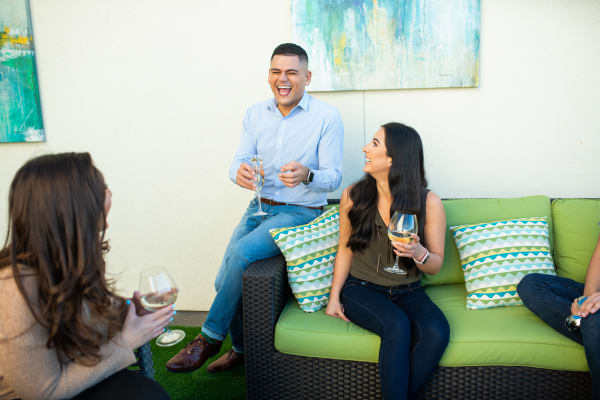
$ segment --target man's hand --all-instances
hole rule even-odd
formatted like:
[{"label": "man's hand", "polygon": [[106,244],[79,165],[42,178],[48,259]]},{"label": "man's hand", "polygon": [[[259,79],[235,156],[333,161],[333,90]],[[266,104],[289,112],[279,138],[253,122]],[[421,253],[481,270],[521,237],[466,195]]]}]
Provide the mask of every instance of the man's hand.
[{"label": "man's hand", "polygon": [[254,175],[254,169],[249,165],[243,162],[238,169],[236,177],[236,182],[240,187],[245,188],[251,190],[255,190]]},{"label": "man's hand", "polygon": [[281,172],[278,176],[282,183],[286,186],[292,188],[305,181],[307,177],[309,170],[308,168],[296,161],[292,161],[281,167]]}]

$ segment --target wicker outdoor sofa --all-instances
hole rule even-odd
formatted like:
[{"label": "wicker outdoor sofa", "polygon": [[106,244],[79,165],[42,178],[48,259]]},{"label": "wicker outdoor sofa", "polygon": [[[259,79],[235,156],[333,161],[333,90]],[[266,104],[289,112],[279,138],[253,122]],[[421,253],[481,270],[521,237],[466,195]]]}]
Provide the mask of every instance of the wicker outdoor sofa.
[{"label": "wicker outdoor sofa", "polygon": [[[247,399],[381,399],[380,383],[377,363],[291,355],[280,352],[275,348],[275,329],[282,313],[292,295],[287,279],[287,272],[284,258],[280,255],[253,263],[243,275],[243,303]],[[440,366],[419,394],[419,399],[586,399],[591,398],[591,380],[589,372],[514,366],[466,366],[444,367]]]},{"label": "wicker outdoor sofa", "polygon": [[[373,363],[295,356],[278,352],[274,347],[275,326],[283,309],[291,295],[287,280],[285,261],[281,255],[253,263],[244,274],[243,289],[246,388],[247,400],[286,399],[381,399],[378,364]],[[433,377],[419,395],[419,399],[462,399],[466,400],[519,399],[590,399],[590,373],[551,370],[523,367],[439,367]]]}]

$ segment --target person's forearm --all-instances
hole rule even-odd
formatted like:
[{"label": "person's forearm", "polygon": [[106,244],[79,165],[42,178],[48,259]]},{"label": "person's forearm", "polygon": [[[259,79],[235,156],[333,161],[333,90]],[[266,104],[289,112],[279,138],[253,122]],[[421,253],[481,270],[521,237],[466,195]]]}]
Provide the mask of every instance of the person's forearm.
[{"label": "person's forearm", "polygon": [[334,298],[338,299],[344,284],[348,277],[350,268],[334,268],[334,274],[332,282],[332,286],[330,296]]},{"label": "person's forearm", "polygon": [[589,296],[594,293],[600,292],[600,237],[595,250],[590,261],[586,276],[584,291],[584,295]]},{"label": "person's forearm", "polygon": [[351,263],[351,255],[338,253],[338,257],[336,258],[333,273],[332,286],[330,296],[335,299],[338,299],[344,284],[348,277],[350,271]]},{"label": "person's forearm", "polygon": [[315,192],[329,192],[337,190],[341,184],[343,159],[343,126],[340,115],[336,112],[327,123],[325,130],[320,139],[318,149],[318,168],[313,170],[315,175],[313,181],[308,187]]},{"label": "person's forearm", "polygon": [[325,169],[313,170],[314,175],[313,182],[309,186],[310,189],[316,192],[331,192],[337,190],[341,182],[342,172],[341,168],[335,169]]},{"label": "person's forearm", "polygon": [[439,255],[431,252],[427,263],[423,264],[415,263],[418,268],[424,273],[431,275],[437,274],[440,270],[443,262],[443,258]]}]

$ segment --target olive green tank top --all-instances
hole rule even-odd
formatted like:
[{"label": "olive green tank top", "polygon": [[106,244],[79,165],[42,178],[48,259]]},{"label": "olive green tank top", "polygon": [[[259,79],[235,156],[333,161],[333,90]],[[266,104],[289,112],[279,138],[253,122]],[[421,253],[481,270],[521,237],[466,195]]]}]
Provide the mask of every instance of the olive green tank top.
[{"label": "olive green tank top", "polygon": [[[395,259],[395,255],[392,250],[393,248],[388,237],[387,228],[378,211],[375,220],[376,224],[374,237],[370,244],[361,252],[353,254],[350,274],[356,278],[374,283],[383,286],[395,286],[408,284],[419,280],[421,274],[412,258],[403,257],[399,257],[399,266],[408,271],[408,275],[400,275],[391,273],[384,271],[385,267],[394,265]],[[418,236],[423,236],[420,232]]]}]

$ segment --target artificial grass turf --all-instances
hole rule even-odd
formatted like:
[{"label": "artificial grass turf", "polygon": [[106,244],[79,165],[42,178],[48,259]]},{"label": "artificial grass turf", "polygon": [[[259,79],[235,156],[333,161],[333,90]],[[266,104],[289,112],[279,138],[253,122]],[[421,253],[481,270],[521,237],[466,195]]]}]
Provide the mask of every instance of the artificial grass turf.
[{"label": "artificial grass turf", "polygon": [[195,399],[238,400],[245,400],[245,383],[244,366],[240,365],[231,370],[212,374],[206,371],[207,366],[231,348],[231,343],[229,337],[224,341],[220,353],[206,362],[200,369],[187,373],[175,373],[167,371],[165,366],[169,359],[184,347],[200,333],[200,327],[189,327],[174,326],[170,328],[185,330],[186,336],[183,341],[172,347],[160,347],[155,345],[155,340],[151,341],[156,381],[162,385],[174,400]]}]

